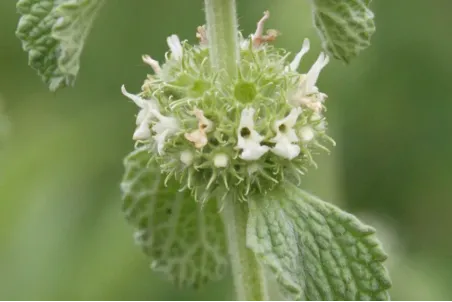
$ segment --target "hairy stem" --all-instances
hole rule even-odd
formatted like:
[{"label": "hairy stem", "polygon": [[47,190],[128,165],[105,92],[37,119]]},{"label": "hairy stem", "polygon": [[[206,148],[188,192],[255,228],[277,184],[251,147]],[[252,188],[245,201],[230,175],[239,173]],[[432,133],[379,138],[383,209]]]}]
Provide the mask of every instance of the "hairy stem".
[{"label": "hairy stem", "polygon": [[269,298],[264,270],[261,263],[259,263],[255,255],[246,245],[246,233],[248,213],[248,208],[246,203],[235,202],[229,199],[225,204],[222,212],[227,233],[229,253],[237,299],[240,301],[262,301],[269,300]]},{"label": "hairy stem", "polygon": [[220,70],[226,70],[231,77],[234,77],[237,73],[237,65],[239,61],[238,22],[237,24],[236,5],[235,0],[205,0],[205,8],[207,27],[207,33],[210,52],[210,58],[213,68]]}]

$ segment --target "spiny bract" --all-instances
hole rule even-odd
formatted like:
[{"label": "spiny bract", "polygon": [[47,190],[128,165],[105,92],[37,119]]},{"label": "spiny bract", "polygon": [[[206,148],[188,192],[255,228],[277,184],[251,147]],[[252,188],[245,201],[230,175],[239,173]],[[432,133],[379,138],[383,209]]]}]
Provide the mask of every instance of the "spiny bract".
[{"label": "spiny bract", "polygon": [[268,43],[275,39],[277,32],[272,29],[263,34],[263,24],[270,15],[266,12],[258,24],[256,32],[246,39],[240,36],[240,56],[237,75],[232,76],[223,71],[213,71],[209,62],[209,47],[205,27],[198,27],[199,45],[192,46],[185,42],[181,43],[175,34],[167,39],[170,50],[166,55],[166,61],[162,66],[149,56],[143,56],[143,61],[152,67],[155,74],[147,77],[140,93],[136,95],[129,93],[122,87],[123,94],[135,102],[140,109],[136,119],[137,127],[133,136],[134,140],[149,147],[150,159],[157,161],[163,173],[180,181],[182,189],[190,189],[197,201],[204,202],[213,197],[224,198],[230,192],[245,201],[249,194],[265,192],[272,189],[285,178],[299,180],[309,166],[315,164],[312,158],[313,152],[318,149],[326,149],[321,142],[332,141],[325,133],[326,123],[322,113],[323,103],[327,96],[315,86],[320,72],[330,59],[322,53],[306,74],[300,74],[296,71],[303,55],[309,50],[309,40],[305,39],[301,50],[291,62],[286,61],[289,55],[285,50],[275,48]]}]

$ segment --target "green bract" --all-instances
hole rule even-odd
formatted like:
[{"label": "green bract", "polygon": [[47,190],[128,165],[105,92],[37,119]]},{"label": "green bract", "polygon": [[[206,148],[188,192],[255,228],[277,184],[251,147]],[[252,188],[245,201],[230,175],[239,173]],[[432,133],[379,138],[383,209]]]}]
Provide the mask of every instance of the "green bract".
[{"label": "green bract", "polygon": [[307,74],[301,74],[296,71],[301,58],[309,50],[309,41],[305,40],[303,47],[292,62],[288,61],[289,53],[270,45],[266,42],[275,38],[274,34],[260,37],[253,35],[247,39],[241,38],[238,76],[230,77],[223,69],[218,72],[211,68],[205,32],[202,26],[199,30],[200,44],[192,46],[187,42],[180,43],[178,37],[174,35],[167,39],[171,50],[166,57],[166,62],[161,66],[149,56],[144,56],[143,60],[154,68],[155,74],[147,78],[139,95],[132,95],[123,88],[123,93],[137,104],[141,109],[137,117],[137,127],[133,138],[149,149],[149,157],[156,161],[168,180],[174,177],[180,182],[182,188],[191,190],[197,201],[205,202],[213,196],[223,198],[231,191],[240,199],[245,201],[250,194],[270,191],[284,179],[299,180],[309,166],[314,164],[313,155],[318,149],[326,149],[323,142],[332,140],[326,135],[326,122],[322,114],[323,105],[326,95],[319,92],[315,84],[321,70],[328,62],[328,58],[322,53]]}]

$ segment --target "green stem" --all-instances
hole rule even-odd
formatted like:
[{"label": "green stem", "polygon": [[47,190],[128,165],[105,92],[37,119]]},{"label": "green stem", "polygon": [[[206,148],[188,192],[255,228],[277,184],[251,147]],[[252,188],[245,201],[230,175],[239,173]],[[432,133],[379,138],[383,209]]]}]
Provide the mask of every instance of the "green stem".
[{"label": "green stem", "polygon": [[252,251],[246,245],[246,234],[248,214],[248,208],[246,203],[235,202],[231,199],[226,201],[222,212],[227,233],[230,260],[231,264],[237,298],[240,301],[265,301],[269,299],[264,269]]},{"label": "green stem", "polygon": [[217,70],[226,70],[231,77],[235,77],[237,73],[237,66],[240,54],[239,52],[238,29],[235,0],[205,0],[205,7],[207,27],[207,33],[210,52],[210,58],[213,68]]}]

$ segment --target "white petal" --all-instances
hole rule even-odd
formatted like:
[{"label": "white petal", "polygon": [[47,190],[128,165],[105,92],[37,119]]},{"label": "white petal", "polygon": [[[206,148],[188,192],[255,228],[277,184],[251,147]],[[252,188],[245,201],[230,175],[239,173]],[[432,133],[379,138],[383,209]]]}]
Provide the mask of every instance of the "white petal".
[{"label": "white petal", "polygon": [[282,139],[278,142],[271,150],[273,153],[279,156],[290,160],[294,158],[300,154],[300,148],[298,145],[292,144],[287,140]]},{"label": "white petal", "polygon": [[154,109],[150,109],[150,114],[158,119],[158,122],[151,128],[155,133],[154,138],[157,143],[158,151],[159,154],[163,154],[163,149],[166,137],[175,133],[179,130],[179,125],[177,119],[170,117],[163,116],[158,110]]},{"label": "white petal", "polygon": [[314,138],[315,134],[312,128],[308,126],[305,126],[299,130],[300,137],[303,142],[308,142],[312,140]]},{"label": "white petal", "polygon": [[163,133],[163,132],[167,131],[170,133],[168,134],[173,134],[179,130],[179,128],[177,124],[175,123],[178,122],[174,119],[172,119],[176,122],[170,122],[170,123],[158,121],[152,128],[153,131],[157,134]]},{"label": "white petal", "polygon": [[[179,128],[179,124],[176,118],[172,117],[168,117],[161,114],[158,110],[154,109],[151,109],[150,111],[159,121],[160,122],[156,124],[160,124],[166,128],[168,128],[177,131]],[[159,130],[154,130],[157,131]]]},{"label": "white petal", "polygon": [[167,42],[172,54],[176,60],[178,60],[182,58],[183,53],[183,49],[180,41],[178,36],[176,35],[171,35],[171,36],[167,38]]},{"label": "white petal", "polygon": [[136,120],[136,125],[140,125],[141,124],[145,121],[148,120],[152,117],[148,109],[146,107],[145,109],[141,109],[138,114]]},{"label": "white petal", "polygon": [[320,73],[323,68],[327,65],[329,61],[329,57],[322,52],[319,56],[315,63],[312,66],[308,72],[304,83],[304,90],[307,94],[315,92],[312,90],[316,83],[318,79]]},{"label": "white petal", "polygon": [[237,148],[242,150],[240,157],[245,160],[257,160],[269,150],[269,146],[261,145],[260,143],[264,138],[258,134],[255,130],[251,130],[251,134],[245,138],[239,135],[238,139]]},{"label": "white petal", "polygon": [[252,145],[260,145],[260,143],[263,139],[263,137],[253,129],[251,128],[247,128],[251,130],[250,134],[246,137],[243,137],[239,132],[238,137],[237,148],[242,149],[247,148]]},{"label": "white petal", "polygon": [[253,108],[245,108],[247,109],[243,109],[241,113],[241,118],[240,122],[239,129],[241,129],[245,127],[249,128],[250,130],[254,128],[254,123],[253,116],[254,118],[255,109]]},{"label": "white petal", "polygon": [[238,140],[236,148],[239,149],[243,149],[248,148],[249,144],[249,140],[246,139],[239,135],[238,138]]},{"label": "white petal", "polygon": [[241,158],[248,161],[255,160],[259,159],[262,156],[269,150],[269,146],[262,146],[259,144],[251,144],[246,147],[248,148],[244,148],[240,156],[240,158]]},{"label": "white petal", "polygon": [[121,87],[121,91],[123,95],[132,100],[138,107],[143,108],[145,107],[145,103],[148,101],[142,98],[137,95],[132,94],[126,91],[125,87],[123,84]]},{"label": "white petal", "polygon": [[150,100],[144,99],[137,95],[133,95],[133,94],[127,92],[124,85],[122,85],[121,90],[123,94],[134,102],[141,109],[138,114],[136,120],[136,125],[140,125],[145,122],[148,124],[150,123],[152,118],[153,118],[153,113],[152,115],[151,111],[157,108],[157,104],[155,100]]},{"label": "white petal", "polygon": [[186,165],[191,165],[193,163],[193,159],[194,157],[192,152],[188,150],[185,150],[181,152],[180,157],[180,161]]},{"label": "white petal", "polygon": [[294,129],[292,129],[288,130],[285,134],[285,136],[289,142],[294,143],[299,141],[299,139]]},{"label": "white petal", "polygon": [[[278,120],[274,123],[274,131],[278,133],[271,141],[278,143],[282,138],[286,139],[290,142],[298,142],[298,138],[293,127],[294,127],[299,116],[302,112],[301,107],[297,107],[292,109],[288,115],[284,119]],[[284,125],[285,130],[281,132],[280,127]]]},{"label": "white petal", "polygon": [[[245,160],[256,160],[258,159],[269,150],[269,146],[263,146],[260,144],[263,138],[258,132],[254,130],[254,118],[255,108],[247,108],[242,110],[240,124],[238,130],[238,139],[237,148],[242,150],[240,157]],[[241,132],[243,128],[247,128],[250,133],[245,137],[241,136]]]},{"label": "white petal", "polygon": [[151,138],[151,133],[149,127],[149,125],[145,122],[143,122],[137,127],[133,135],[133,140],[146,140]]},{"label": "white petal", "polygon": [[166,137],[169,133],[169,129],[167,129],[162,132],[155,135],[154,138],[157,144],[157,148],[159,155],[160,155],[164,154],[164,150],[163,150],[165,142]]},{"label": "white petal", "polygon": [[[302,112],[301,107],[297,107],[292,109],[290,113],[283,119],[276,121],[274,125],[274,130],[278,133],[271,141],[277,144],[270,150],[275,154],[279,156],[290,160],[299,155],[300,151],[300,147],[295,144],[291,144],[300,141],[293,127],[294,127],[299,116]],[[283,124],[285,126],[283,131],[279,130]]]},{"label": "white petal", "polygon": [[302,112],[302,108],[300,107],[295,107],[297,108],[292,108],[290,112],[286,117],[281,120],[276,121],[275,126],[278,128],[274,130],[277,130],[277,132],[279,127],[284,124],[286,127],[287,128],[285,129],[294,127],[299,116]]},{"label": "white petal", "polygon": [[227,167],[229,160],[228,156],[226,154],[220,153],[215,155],[213,160],[214,164],[214,166],[218,168],[222,168]]},{"label": "white petal", "polygon": [[300,63],[303,56],[308,52],[310,48],[310,43],[308,38],[304,39],[303,44],[301,49],[297,54],[291,63],[290,62],[289,68],[290,70],[295,71],[298,69]]},{"label": "white petal", "polygon": [[161,72],[161,68],[158,61],[154,60],[153,58],[148,55],[143,55],[142,58],[143,62],[151,66],[151,67],[154,71],[157,74]]}]

